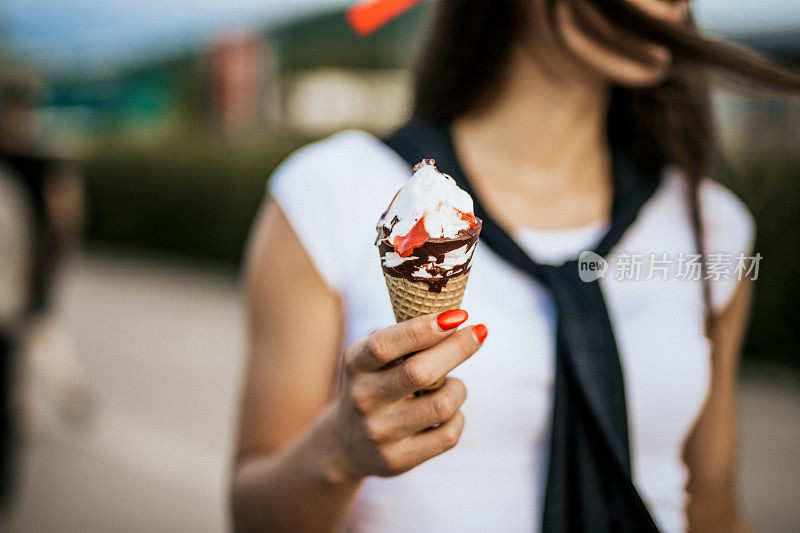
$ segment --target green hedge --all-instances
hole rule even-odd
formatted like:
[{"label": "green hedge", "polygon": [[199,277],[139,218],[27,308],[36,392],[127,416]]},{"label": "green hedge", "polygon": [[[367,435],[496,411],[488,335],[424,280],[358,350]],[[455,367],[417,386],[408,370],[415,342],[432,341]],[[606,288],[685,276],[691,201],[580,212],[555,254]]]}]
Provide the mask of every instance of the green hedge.
[{"label": "green hedge", "polygon": [[[88,236],[91,242],[128,246],[222,261],[237,265],[255,213],[262,199],[266,180],[278,163],[307,139],[270,138],[234,148],[211,140],[149,143],[110,142],[100,145],[85,158],[83,167],[86,181],[89,210]],[[797,223],[800,210],[800,153],[789,151],[762,151],[738,155],[731,171],[722,180],[743,198],[754,213],[758,227],[756,250],[763,255],[754,303],[754,317],[746,349],[748,357],[777,360],[800,366],[797,347],[800,343],[800,284],[796,262],[800,256],[800,228]]]},{"label": "green hedge", "polygon": [[731,170],[721,179],[748,204],[756,220],[757,228],[755,250],[763,256],[755,289],[751,328],[744,352],[751,358],[778,360],[800,367],[800,305],[800,270],[797,263],[800,258],[800,151],[785,149],[761,149],[739,154],[734,158]]},{"label": "green hedge", "polygon": [[237,264],[254,215],[263,197],[265,184],[272,171],[289,153],[306,141],[301,139],[269,138],[243,146],[232,146],[210,139],[137,143],[129,141],[111,141],[100,144],[84,158],[82,168],[86,183],[88,211],[88,237],[91,242],[154,250],[175,255],[187,255]]}]

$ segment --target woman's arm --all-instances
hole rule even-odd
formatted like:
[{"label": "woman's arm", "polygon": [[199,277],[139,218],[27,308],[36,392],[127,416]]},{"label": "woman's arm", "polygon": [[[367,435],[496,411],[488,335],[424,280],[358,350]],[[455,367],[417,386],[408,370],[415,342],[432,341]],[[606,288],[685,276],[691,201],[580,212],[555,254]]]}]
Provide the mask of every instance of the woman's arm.
[{"label": "woman's arm", "polygon": [[456,446],[465,421],[459,409],[467,394],[462,382],[448,377],[442,389],[417,397],[414,392],[430,386],[477,351],[486,335],[485,326],[455,330],[467,317],[463,310],[415,318],[377,331],[349,346],[344,355],[341,388],[332,398],[340,347],[342,315],[337,296],[326,286],[302,248],[277,203],[262,214],[253,239],[247,265],[250,356],[245,380],[239,439],[231,490],[234,524],[238,531],[331,531],[342,522],[364,477],[369,475],[394,476]]},{"label": "woman's arm", "polygon": [[689,470],[687,489],[689,497],[688,512],[690,530],[701,532],[742,532],[750,530],[740,513],[736,491],[737,437],[736,387],[739,356],[748,318],[751,296],[751,280],[742,280],[730,304],[715,320],[710,331],[712,346],[712,375],[710,392],[703,410],[685,445],[684,458]]},{"label": "woman's arm", "polygon": [[[248,319],[249,362],[246,369],[232,497],[235,522],[238,530],[258,529],[260,518],[285,516],[289,524],[301,525],[300,520],[315,520],[319,524],[336,522],[359,485],[356,481],[336,487],[323,484],[322,470],[331,458],[325,456],[331,443],[320,437],[323,427],[316,431],[310,429],[290,447],[286,445],[312,424],[329,401],[340,347],[342,315],[337,297],[325,284],[310,261],[276,202],[271,202],[260,215],[251,243],[245,270]],[[281,529],[273,522],[273,530]]]}]

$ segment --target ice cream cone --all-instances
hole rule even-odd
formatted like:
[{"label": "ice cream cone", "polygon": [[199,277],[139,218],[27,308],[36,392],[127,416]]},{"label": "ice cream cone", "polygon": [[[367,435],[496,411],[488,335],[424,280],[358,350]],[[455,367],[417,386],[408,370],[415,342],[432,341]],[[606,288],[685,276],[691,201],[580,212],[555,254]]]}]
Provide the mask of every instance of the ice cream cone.
[{"label": "ice cream cone", "polygon": [[[398,323],[409,319],[428,314],[438,313],[459,308],[465,291],[469,275],[468,271],[460,275],[450,279],[440,292],[430,292],[428,283],[411,281],[407,279],[396,277],[384,271],[385,279],[396,320]],[[446,375],[429,387],[419,390],[417,395],[438,390],[444,383]]]},{"label": "ice cream cone", "polygon": [[[473,256],[481,228],[481,220],[474,216],[472,200],[466,192],[459,188],[453,179],[437,170],[433,160],[427,159],[414,167],[414,177],[397,193],[380,219],[377,228],[378,235],[375,243],[378,247],[385,279],[397,323],[416,317],[459,308],[465,291]],[[416,393],[423,394],[439,388],[444,382],[443,378],[430,387]]]},{"label": "ice cream cone", "polygon": [[427,314],[439,313],[448,310],[459,308],[464,294],[469,275],[468,271],[460,275],[452,278],[442,288],[441,292],[431,292],[427,283],[412,281],[404,278],[396,277],[384,272],[385,279],[397,323],[413,318]]}]

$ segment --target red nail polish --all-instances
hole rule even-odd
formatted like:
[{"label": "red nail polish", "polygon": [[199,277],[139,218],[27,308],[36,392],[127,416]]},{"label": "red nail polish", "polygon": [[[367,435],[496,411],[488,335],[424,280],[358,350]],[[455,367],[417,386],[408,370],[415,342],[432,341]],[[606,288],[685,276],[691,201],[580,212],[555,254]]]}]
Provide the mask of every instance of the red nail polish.
[{"label": "red nail polish", "polygon": [[467,312],[461,309],[456,309],[443,312],[437,316],[436,320],[440,328],[444,330],[449,330],[457,327],[467,320],[468,316]]},{"label": "red nail polish", "polygon": [[484,341],[488,334],[488,330],[484,324],[480,324],[472,327],[473,334],[474,334],[478,342],[481,343]]}]

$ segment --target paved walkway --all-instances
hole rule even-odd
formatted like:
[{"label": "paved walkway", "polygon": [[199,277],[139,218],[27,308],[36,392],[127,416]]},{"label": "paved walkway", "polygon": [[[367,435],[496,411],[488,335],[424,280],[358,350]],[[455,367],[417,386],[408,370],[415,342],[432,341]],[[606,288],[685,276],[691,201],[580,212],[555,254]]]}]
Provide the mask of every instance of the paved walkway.
[{"label": "paved walkway", "polygon": [[[12,518],[12,532],[100,532],[111,531],[218,532],[227,530],[224,501],[227,462],[234,425],[236,399],[242,360],[242,319],[235,280],[231,276],[173,264],[92,255],[80,263],[67,282],[68,322],[98,401],[97,415],[89,426],[72,426],[45,408],[24,453],[24,475],[18,507]],[[743,460],[742,471],[744,501],[751,520],[764,532],[794,532],[800,530],[800,386],[796,378],[755,367],[743,379],[741,403]]]}]

